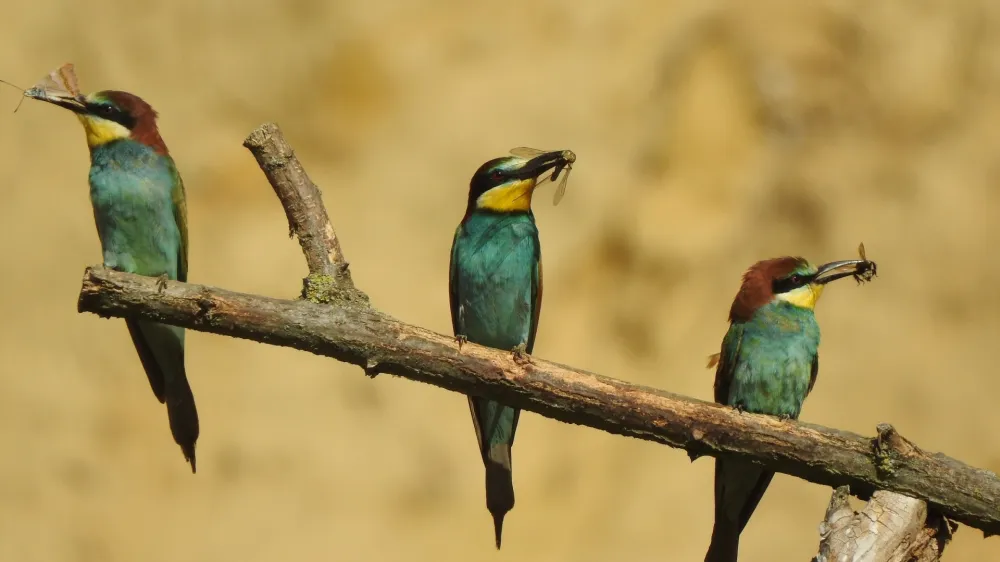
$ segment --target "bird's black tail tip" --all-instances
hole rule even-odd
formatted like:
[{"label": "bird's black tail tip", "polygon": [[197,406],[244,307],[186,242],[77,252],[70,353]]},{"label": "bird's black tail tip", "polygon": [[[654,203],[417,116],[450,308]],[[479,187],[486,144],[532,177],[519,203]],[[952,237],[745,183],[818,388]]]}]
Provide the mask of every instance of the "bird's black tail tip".
[{"label": "bird's black tail tip", "polygon": [[192,473],[196,473],[196,461],[195,448],[200,432],[198,415],[193,395],[186,380],[174,381],[167,387],[167,411],[169,424],[173,440],[181,449],[185,459],[191,465]]},{"label": "bird's black tail tip", "polygon": [[493,514],[495,537],[495,541],[496,549],[500,550],[501,546],[502,532],[503,521],[505,516],[505,512],[498,512]]},{"label": "bird's black tail tip", "polygon": [[196,474],[196,457],[193,443],[188,446],[181,445],[181,448],[186,461],[190,464],[191,468],[193,474]]}]

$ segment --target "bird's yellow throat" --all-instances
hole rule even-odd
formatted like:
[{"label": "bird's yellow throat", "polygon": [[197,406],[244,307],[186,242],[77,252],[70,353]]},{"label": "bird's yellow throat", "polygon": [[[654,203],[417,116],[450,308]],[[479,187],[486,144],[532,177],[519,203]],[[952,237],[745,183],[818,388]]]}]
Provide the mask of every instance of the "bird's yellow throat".
[{"label": "bird's yellow throat", "polygon": [[131,131],[127,128],[119,123],[90,115],[82,114],[76,114],[85,130],[87,143],[90,148],[95,148],[113,141],[131,137]]}]

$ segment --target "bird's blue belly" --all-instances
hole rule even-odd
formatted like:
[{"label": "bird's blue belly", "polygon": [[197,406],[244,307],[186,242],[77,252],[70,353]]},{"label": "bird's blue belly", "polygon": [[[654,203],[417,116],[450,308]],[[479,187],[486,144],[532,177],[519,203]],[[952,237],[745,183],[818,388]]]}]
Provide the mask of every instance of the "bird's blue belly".
[{"label": "bird's blue belly", "polygon": [[510,349],[528,343],[533,319],[534,294],[537,281],[539,253],[537,231],[530,217],[473,217],[465,225],[457,242],[454,277],[458,308],[457,312],[459,329],[469,340],[479,344],[501,349]]},{"label": "bird's blue belly", "polygon": [[493,277],[492,279],[469,283],[473,287],[460,296],[460,313],[464,318],[466,337],[473,342],[501,349],[511,349],[519,345],[527,343],[531,321],[531,278],[523,272],[509,274]]},{"label": "bird's blue belly", "polygon": [[168,168],[159,164],[151,157],[136,159],[133,154],[131,158],[122,157],[110,162],[95,158],[90,174],[91,198],[105,266],[122,271],[152,276],[167,274],[171,278],[177,278],[179,254],[182,242],[174,211],[171,192],[175,181]]}]

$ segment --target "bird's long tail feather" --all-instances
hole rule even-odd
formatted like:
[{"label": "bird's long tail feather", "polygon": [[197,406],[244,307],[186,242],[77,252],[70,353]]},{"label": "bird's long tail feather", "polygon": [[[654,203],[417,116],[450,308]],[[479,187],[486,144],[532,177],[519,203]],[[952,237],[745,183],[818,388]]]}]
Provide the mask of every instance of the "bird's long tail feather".
[{"label": "bird's long tail feather", "polygon": [[175,441],[181,448],[185,458],[191,465],[192,473],[196,473],[196,464],[195,447],[199,432],[199,424],[198,415],[192,391],[186,377],[180,377],[175,380],[168,380],[166,388],[166,401],[171,432]]},{"label": "bird's long tail feather", "polygon": [[493,516],[495,532],[496,549],[500,549],[501,544],[503,519],[514,506],[514,493],[512,479],[512,471],[510,457],[510,447],[506,445],[497,445],[492,448],[488,457],[485,462],[486,470],[486,493],[487,507]]},{"label": "bird's long tail feather", "polygon": [[150,322],[128,319],[126,323],[142,364],[154,393],[160,401],[166,403],[170,428],[175,441],[181,448],[185,458],[191,464],[192,472],[196,472],[195,444],[199,435],[199,420],[193,394],[187,379],[184,363],[184,332],[182,328]]},{"label": "bird's long tail feather", "polygon": [[740,533],[738,525],[724,518],[719,518],[717,515],[714,527],[709,548],[705,558],[705,562],[737,562]]},{"label": "bird's long tail feather", "polygon": [[715,522],[710,546],[704,562],[737,562],[740,536],[770,483],[774,473],[750,462],[733,459],[716,460],[715,475]]}]

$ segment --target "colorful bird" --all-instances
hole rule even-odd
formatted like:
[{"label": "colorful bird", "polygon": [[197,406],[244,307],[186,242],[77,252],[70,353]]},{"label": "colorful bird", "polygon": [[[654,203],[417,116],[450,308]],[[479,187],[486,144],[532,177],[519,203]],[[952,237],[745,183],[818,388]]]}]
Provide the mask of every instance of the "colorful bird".
[{"label": "colorful bird", "polygon": [[[533,348],[538,325],[542,294],[542,270],[539,237],[531,207],[532,195],[541,175],[550,170],[562,168],[576,160],[571,151],[552,151],[532,157],[510,156],[489,160],[478,169],[471,180],[466,213],[456,231],[451,252],[449,284],[451,314],[454,333],[459,344],[466,341],[513,352],[515,360],[524,361]],[[500,548],[504,515],[514,506],[511,459],[511,451],[520,411],[489,399],[468,397],[479,447],[486,470],[486,504],[494,519],[496,548]]]},{"label": "colorful bird", "polygon": [[[89,177],[90,195],[105,266],[120,271],[161,278],[161,288],[167,279],[183,281],[187,279],[187,234],[185,193],[181,178],[156,126],[157,114],[150,105],[135,95],[121,91],[102,91],[83,96],[71,88],[36,87],[25,93],[30,97],[54,104],[74,112],[83,125],[91,158]],[[127,319],[126,324],[153,391],[160,403],[166,402],[171,433],[195,473],[195,444],[199,434],[199,422],[193,394],[187,380],[184,362],[184,329],[137,319]]]},{"label": "colorful bird", "polygon": [[[729,313],[730,327],[722,343],[721,353],[710,360],[709,367],[717,363],[714,391],[714,401],[748,412],[775,415],[784,419],[798,418],[803,402],[815,384],[819,365],[820,330],[813,311],[826,283],[849,276],[868,281],[874,273],[874,264],[863,259],[832,262],[816,268],[800,257],[784,257],[759,262],[747,270]],[[732,459],[718,459],[715,468],[715,520],[711,543],[704,562],[736,562],[740,536],[775,473],[747,461]]]}]

